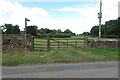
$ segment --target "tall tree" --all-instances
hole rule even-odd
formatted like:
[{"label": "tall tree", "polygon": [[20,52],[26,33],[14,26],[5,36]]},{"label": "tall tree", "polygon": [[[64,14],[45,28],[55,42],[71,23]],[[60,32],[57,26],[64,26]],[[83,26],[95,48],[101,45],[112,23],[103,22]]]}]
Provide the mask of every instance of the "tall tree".
[{"label": "tall tree", "polygon": [[2,34],[20,34],[20,30],[18,25],[13,26],[12,24],[5,24],[1,26],[2,30]]},{"label": "tall tree", "polygon": [[[108,38],[112,37],[110,38],[115,37],[120,37],[120,17],[116,20],[111,20],[104,22],[106,23],[101,26],[102,37],[110,37]],[[98,34],[99,26],[94,26],[94,28],[93,26],[90,32],[92,37],[93,36],[97,36]]]},{"label": "tall tree", "polygon": [[27,26],[27,34],[30,34],[34,36],[37,36],[37,26],[33,25],[34,26]]}]

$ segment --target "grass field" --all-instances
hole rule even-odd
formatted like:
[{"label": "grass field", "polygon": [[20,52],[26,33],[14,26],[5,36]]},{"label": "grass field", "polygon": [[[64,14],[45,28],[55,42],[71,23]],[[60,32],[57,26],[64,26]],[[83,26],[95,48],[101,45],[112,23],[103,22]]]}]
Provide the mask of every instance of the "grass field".
[{"label": "grass field", "polygon": [[[73,36],[70,38],[84,38],[85,36]],[[114,40],[118,40],[120,38],[100,38],[103,39],[107,39]],[[98,39],[98,37],[94,37],[86,36],[88,39]]]},{"label": "grass field", "polygon": [[33,64],[44,64],[59,63],[73,63],[88,62],[104,61],[114,61],[118,60],[118,50],[117,48],[103,49],[90,49],[80,48],[82,49],[78,48],[70,48],[68,49],[53,49],[48,51],[46,50],[40,50],[32,52],[3,52],[2,55],[2,62],[3,66],[13,66],[18,65]]}]

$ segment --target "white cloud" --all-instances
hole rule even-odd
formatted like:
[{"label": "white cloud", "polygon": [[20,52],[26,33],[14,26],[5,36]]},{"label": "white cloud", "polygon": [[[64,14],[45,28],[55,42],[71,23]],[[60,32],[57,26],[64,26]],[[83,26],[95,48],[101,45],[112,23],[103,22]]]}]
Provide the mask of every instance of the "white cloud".
[{"label": "white cloud", "polygon": [[[42,20],[45,24],[45,21],[48,21],[49,19],[49,15],[46,11],[41,8],[36,8],[38,7],[32,8],[28,8],[23,6],[19,3],[17,2],[13,2],[13,3],[9,1],[5,0],[0,0],[0,7],[3,7],[1,8],[0,9],[0,24],[3,25],[5,23],[10,23],[14,25],[18,24],[19,26],[20,24],[20,29],[23,30],[24,28],[24,23],[25,25],[24,21],[25,17],[31,19],[33,21],[33,20],[38,23],[40,23]],[[41,21],[38,20],[42,19],[41,20]],[[35,22],[31,22],[33,23]]]},{"label": "white cloud", "polygon": [[[97,14],[99,11],[100,10],[99,7],[100,6],[98,2],[98,5],[95,7],[91,7],[87,6],[84,8],[68,8],[64,7],[66,8],[57,9],[53,9],[51,10],[58,11],[65,11],[63,12],[68,11],[77,12],[78,14],[84,17],[84,20],[83,18],[79,20],[75,21],[70,21],[68,22],[71,27],[69,27],[78,33],[80,33],[84,31],[90,31],[90,30],[94,25],[98,25],[99,23],[97,16]],[[117,19],[118,17],[118,4],[119,0],[101,0],[103,1],[102,8],[102,24],[103,24],[107,21],[114,19]]]},{"label": "white cloud", "polygon": [[[29,8],[24,6],[17,2],[12,2],[4,0],[0,0],[0,25],[3,25],[5,23],[10,23],[14,25],[17,24],[19,25],[21,30],[25,29],[24,28],[24,19],[25,17],[31,20],[30,21],[29,23],[28,21],[28,25],[36,25],[40,27],[38,28],[44,28],[44,27],[52,29],[60,29],[64,30],[68,28],[74,32],[77,33],[81,33],[85,31],[90,31],[90,30],[94,25],[98,25],[98,21],[97,14],[99,11],[99,2],[98,5],[95,7],[91,7],[87,6],[84,8],[72,8],[72,5],[71,8],[65,8],[57,9],[53,9],[51,10],[58,11],[70,11],[75,12],[79,15],[84,16],[84,18],[77,20],[64,20],[64,19],[60,21],[56,21],[52,19],[48,13],[48,12],[41,8],[36,7],[32,8]],[[113,19],[117,19],[118,15],[118,0],[103,0],[103,14],[102,23],[106,23],[104,22]]]},{"label": "white cloud", "polygon": [[116,19],[118,16],[118,4],[119,0],[103,0],[103,21],[107,21],[112,19]]},{"label": "white cloud", "polygon": [[99,12],[97,5],[96,8],[84,7],[86,8],[67,8],[57,9],[53,9],[51,10],[58,11],[69,11],[76,12],[80,15],[84,17],[85,18],[81,18],[78,20],[73,20],[61,21],[61,23],[65,23],[63,24],[68,25],[66,27],[72,30],[77,33],[81,33],[85,31],[90,31],[90,30],[93,26],[98,24],[98,20],[97,16],[98,10]]}]

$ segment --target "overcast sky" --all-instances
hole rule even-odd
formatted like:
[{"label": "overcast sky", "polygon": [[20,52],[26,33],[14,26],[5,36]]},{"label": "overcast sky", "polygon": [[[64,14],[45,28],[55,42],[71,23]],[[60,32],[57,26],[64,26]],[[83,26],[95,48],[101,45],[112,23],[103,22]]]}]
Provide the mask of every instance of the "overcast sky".
[{"label": "overcast sky", "polygon": [[[63,32],[65,29],[69,29],[73,32],[77,34],[83,33],[84,31],[89,32],[92,27],[99,24],[99,21],[97,17],[97,13],[99,12],[99,1],[101,0],[58,0],[36,0],[0,0],[0,25],[4,25],[6,23],[10,23],[14,25],[19,25],[21,30],[24,30],[25,20],[24,22],[25,17],[31,20],[28,23],[28,25],[34,25],[38,26],[39,30],[41,28],[58,29],[61,29]],[[115,19],[119,18],[118,17],[118,4],[119,0],[103,0],[102,7],[102,15],[103,13],[102,24],[104,24],[106,20],[107,21]]]}]

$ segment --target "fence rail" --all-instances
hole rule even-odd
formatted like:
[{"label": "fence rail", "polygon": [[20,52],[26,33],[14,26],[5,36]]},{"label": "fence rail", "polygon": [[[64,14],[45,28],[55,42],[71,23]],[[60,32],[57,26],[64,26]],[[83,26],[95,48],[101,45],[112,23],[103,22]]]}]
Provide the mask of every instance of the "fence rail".
[{"label": "fence rail", "polygon": [[85,45],[85,40],[87,39],[83,38],[41,38],[43,39],[39,38],[34,38],[33,36],[32,43],[32,47],[33,45],[32,50],[40,48],[44,48],[48,49],[53,48],[71,48],[75,47],[78,48],[85,47],[86,43]]}]

